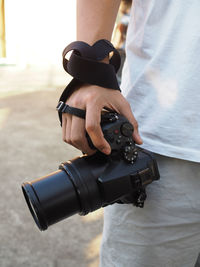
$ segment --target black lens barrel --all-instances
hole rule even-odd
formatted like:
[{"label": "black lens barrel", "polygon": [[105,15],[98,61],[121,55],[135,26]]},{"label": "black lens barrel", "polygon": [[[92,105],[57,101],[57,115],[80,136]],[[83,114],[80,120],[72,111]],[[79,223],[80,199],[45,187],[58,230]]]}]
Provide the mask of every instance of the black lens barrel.
[{"label": "black lens barrel", "polygon": [[82,156],[61,164],[58,171],[49,174],[31,182],[22,183],[22,189],[29,209],[36,223],[40,230],[46,230],[51,225],[66,218],[78,213],[81,215],[85,215],[90,212],[102,207],[102,197],[97,184],[97,178],[103,171],[107,165],[107,160],[98,156]]},{"label": "black lens barrel", "polygon": [[72,182],[66,173],[66,172],[59,170],[41,178],[28,183],[23,183],[22,188],[25,198],[31,213],[36,223],[41,230],[45,230],[51,225],[57,222],[75,214],[80,212],[80,205],[78,196],[75,188]]},{"label": "black lens barrel", "polygon": [[87,156],[82,156],[61,164],[59,168],[65,171],[70,178],[77,192],[80,204],[80,208],[79,215],[85,215],[102,207],[103,203],[103,199],[101,193],[99,189],[97,178],[101,175],[108,164],[107,158],[101,156],[99,155]]}]

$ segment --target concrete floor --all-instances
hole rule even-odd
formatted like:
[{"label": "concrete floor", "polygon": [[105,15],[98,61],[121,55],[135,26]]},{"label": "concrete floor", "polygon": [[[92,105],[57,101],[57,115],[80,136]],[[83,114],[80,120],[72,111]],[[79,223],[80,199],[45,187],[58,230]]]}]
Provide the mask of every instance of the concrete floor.
[{"label": "concrete floor", "polygon": [[30,68],[24,70],[16,69],[16,67],[4,67],[0,66],[0,176],[0,267],[85,267],[93,267],[98,266],[99,247],[100,243],[103,223],[103,213],[102,209],[85,217],[77,215],[71,217],[50,227],[47,231],[40,232],[36,226],[29,212],[24,200],[21,190],[21,183],[25,181],[30,181],[53,171],[57,170],[59,164],[80,154],[78,151],[63,143],[61,139],[61,131],[55,109],[58,99],[69,78],[61,69],[52,68],[38,70]]}]

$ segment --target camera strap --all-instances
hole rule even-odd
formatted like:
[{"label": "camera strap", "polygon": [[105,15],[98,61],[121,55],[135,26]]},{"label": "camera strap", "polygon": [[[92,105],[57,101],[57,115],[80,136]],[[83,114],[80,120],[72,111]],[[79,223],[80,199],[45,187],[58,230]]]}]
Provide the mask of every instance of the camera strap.
[{"label": "camera strap", "polygon": [[80,118],[85,119],[86,113],[86,111],[81,109],[72,107],[68,105],[61,101],[60,101],[57,106],[56,108],[58,112],[62,114],[62,113],[66,113],[74,115]]},{"label": "camera strap", "polygon": [[[63,67],[67,73],[74,77],[72,80],[67,86],[64,90],[59,100],[65,102],[72,92],[82,84],[86,83],[116,90],[120,90],[118,82],[116,76],[116,74],[120,66],[121,62],[120,54],[108,40],[102,39],[95,43],[91,46],[85,42],[79,41],[73,42],[68,45],[64,50],[62,54],[63,58]],[[109,64],[104,63],[99,61],[103,60],[110,53],[113,52],[112,56],[109,60]],[[69,59],[70,60],[66,59],[66,55],[71,51],[73,51]]]},{"label": "camera strap", "polygon": [[[119,53],[111,43],[108,40],[102,39],[93,44],[92,46],[84,42],[80,41],[76,41],[69,44],[64,50],[62,55],[63,57],[63,66],[66,72],[70,74],[73,78],[64,90],[59,100],[59,103],[57,107],[61,124],[62,125],[62,109],[63,105],[61,102],[65,103],[69,96],[79,87],[84,84],[89,84],[96,85],[110,89],[120,90],[116,75],[121,63],[121,59]],[[82,114],[76,111],[71,107],[73,109],[66,108],[64,113],[69,113],[82,118]],[[108,64],[101,62],[104,58],[110,54],[112,51],[113,53]],[[70,60],[66,59],[66,55],[71,51],[73,51],[69,59]],[[76,115],[78,114],[81,115],[81,116]]]},{"label": "camera strap", "polygon": [[[86,115],[86,111],[82,109],[76,108],[68,105],[61,101],[60,101],[57,106],[56,108],[58,112],[62,115],[62,113],[67,113],[73,115],[74,115],[80,118],[85,119]],[[101,122],[111,122],[116,120],[117,118],[117,113],[112,110],[108,108],[104,108],[104,113],[101,114]],[[113,114],[113,116],[112,118],[110,114]],[[109,117],[108,115],[109,113]]]},{"label": "camera strap", "polygon": [[[121,61],[119,53],[110,42],[104,39],[101,39],[95,43],[91,46],[85,42],[79,41],[73,42],[66,47],[63,52],[63,66],[66,72],[75,78],[83,82],[104,87],[113,89],[120,90],[119,86],[117,81],[116,74],[120,66]],[[114,52],[112,56],[109,60],[109,64],[104,63],[99,61],[104,59],[110,52]],[[68,52],[73,51],[69,60],[65,58]]]}]

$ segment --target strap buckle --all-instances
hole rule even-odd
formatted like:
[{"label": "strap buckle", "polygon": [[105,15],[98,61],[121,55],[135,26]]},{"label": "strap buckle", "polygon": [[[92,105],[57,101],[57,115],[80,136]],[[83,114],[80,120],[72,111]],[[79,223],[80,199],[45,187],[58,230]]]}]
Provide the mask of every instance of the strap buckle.
[{"label": "strap buckle", "polygon": [[59,112],[63,112],[63,108],[65,107],[65,103],[63,101],[59,101],[58,106],[57,104],[56,110]]}]

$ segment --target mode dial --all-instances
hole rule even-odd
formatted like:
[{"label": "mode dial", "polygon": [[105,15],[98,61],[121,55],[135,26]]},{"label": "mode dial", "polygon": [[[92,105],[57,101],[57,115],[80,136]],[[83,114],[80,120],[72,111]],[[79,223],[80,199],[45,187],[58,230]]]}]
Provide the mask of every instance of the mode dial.
[{"label": "mode dial", "polygon": [[130,122],[126,122],[124,123],[123,123],[120,129],[122,134],[127,137],[131,137],[133,133],[133,128],[132,124],[128,123]]},{"label": "mode dial", "polygon": [[133,164],[136,160],[137,158],[138,153],[136,149],[135,151],[135,146],[127,146],[124,148],[123,155],[124,159],[128,162]]}]

